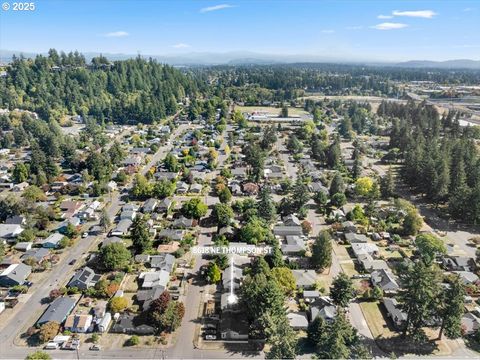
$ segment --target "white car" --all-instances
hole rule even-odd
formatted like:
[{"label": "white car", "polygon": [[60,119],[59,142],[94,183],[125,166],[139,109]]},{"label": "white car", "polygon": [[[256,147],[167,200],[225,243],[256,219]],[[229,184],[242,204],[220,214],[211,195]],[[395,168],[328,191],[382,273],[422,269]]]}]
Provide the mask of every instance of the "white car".
[{"label": "white car", "polygon": [[82,238],[85,238],[89,236],[89,233],[88,232],[84,232],[82,235]]}]

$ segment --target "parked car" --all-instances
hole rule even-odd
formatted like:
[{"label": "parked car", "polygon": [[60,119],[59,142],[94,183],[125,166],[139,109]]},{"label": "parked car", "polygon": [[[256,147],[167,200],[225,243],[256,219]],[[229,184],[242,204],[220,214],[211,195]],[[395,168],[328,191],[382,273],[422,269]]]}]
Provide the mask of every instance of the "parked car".
[{"label": "parked car", "polygon": [[93,344],[95,345],[90,346],[89,350],[94,351],[100,351],[101,349],[99,345]]},{"label": "parked car", "polygon": [[215,335],[205,335],[205,339],[208,340],[216,340],[217,338],[217,336]]}]

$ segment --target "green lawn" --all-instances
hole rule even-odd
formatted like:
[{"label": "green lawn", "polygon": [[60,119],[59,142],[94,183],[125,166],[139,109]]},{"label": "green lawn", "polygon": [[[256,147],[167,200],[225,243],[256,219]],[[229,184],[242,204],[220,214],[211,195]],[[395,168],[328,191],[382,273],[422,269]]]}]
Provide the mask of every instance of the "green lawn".
[{"label": "green lawn", "polygon": [[374,338],[380,337],[387,338],[397,335],[390,330],[382,313],[380,310],[378,302],[361,302],[360,306],[367,322],[367,324]]},{"label": "green lawn", "polygon": [[[264,106],[235,106],[235,109],[239,110],[242,112],[246,112],[261,111],[266,112],[277,115],[279,114],[281,110],[280,108]],[[298,108],[288,107],[289,115],[308,115],[308,112],[301,108]]]}]

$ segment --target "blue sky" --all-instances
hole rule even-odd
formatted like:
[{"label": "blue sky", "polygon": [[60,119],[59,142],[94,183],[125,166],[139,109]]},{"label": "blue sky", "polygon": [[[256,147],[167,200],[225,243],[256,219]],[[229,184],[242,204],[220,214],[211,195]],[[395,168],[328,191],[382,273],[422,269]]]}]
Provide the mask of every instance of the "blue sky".
[{"label": "blue sky", "polygon": [[303,54],[355,60],[398,60],[421,59],[440,60],[466,58],[480,59],[480,1],[314,1],[245,1],[129,0],[79,0],[59,1],[37,0],[35,12],[0,11],[0,49],[30,52],[44,52],[53,47],[63,51],[77,50],[85,52],[122,53],[151,55],[184,54],[195,52],[215,52],[248,51],[272,54]]}]

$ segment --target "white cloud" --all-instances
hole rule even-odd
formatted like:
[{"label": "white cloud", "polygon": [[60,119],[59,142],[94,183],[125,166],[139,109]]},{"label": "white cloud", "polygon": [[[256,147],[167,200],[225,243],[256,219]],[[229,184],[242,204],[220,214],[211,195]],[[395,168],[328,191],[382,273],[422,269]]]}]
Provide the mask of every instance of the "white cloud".
[{"label": "white cloud", "polygon": [[391,15],[381,15],[383,14],[377,16],[378,19],[390,19],[394,17]]},{"label": "white cloud", "polygon": [[398,16],[412,17],[423,18],[428,18],[428,19],[432,18],[438,14],[431,10],[407,11],[404,11],[394,10],[391,15]]},{"label": "white cloud", "polygon": [[363,29],[363,26],[347,26],[346,29],[349,30],[358,30]]},{"label": "white cloud", "polygon": [[461,11],[466,12],[470,12],[476,10],[473,8],[468,7],[466,8],[465,8]]},{"label": "white cloud", "polygon": [[200,9],[200,13],[204,13],[221,10],[224,9],[235,7],[234,5],[226,4],[220,4],[218,5],[207,7]]},{"label": "white cloud", "polygon": [[185,48],[189,48],[192,47],[188,44],[183,43],[179,43],[171,46],[174,48],[179,49]]},{"label": "white cloud", "polygon": [[331,29],[325,29],[320,31],[322,32],[320,33],[329,34],[334,33],[335,31]]},{"label": "white cloud", "polygon": [[114,32],[110,32],[103,35],[106,37],[125,37],[129,36],[129,33],[125,31],[116,31]]},{"label": "white cloud", "polygon": [[371,28],[379,30],[389,30],[400,29],[408,27],[408,25],[407,24],[399,23],[383,22],[385,23],[378,24],[371,27]]}]

